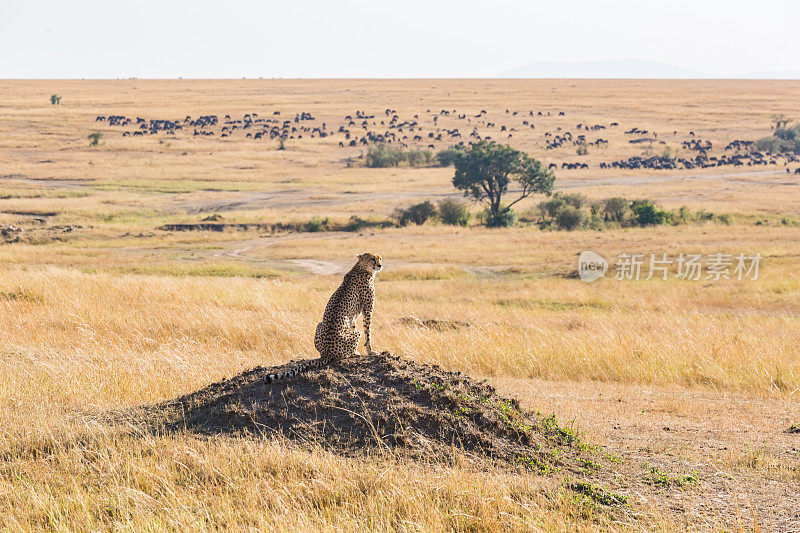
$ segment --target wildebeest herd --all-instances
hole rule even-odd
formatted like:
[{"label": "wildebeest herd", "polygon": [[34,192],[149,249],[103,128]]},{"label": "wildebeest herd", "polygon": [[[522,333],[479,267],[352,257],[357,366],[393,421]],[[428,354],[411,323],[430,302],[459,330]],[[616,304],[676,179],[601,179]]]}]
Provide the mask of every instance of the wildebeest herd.
[{"label": "wildebeest herd", "polygon": [[[240,117],[209,115],[179,119],[149,119],[119,115],[98,115],[94,121],[123,129],[122,137],[160,135],[250,139],[254,141],[279,139],[290,140],[330,138],[342,148],[365,147],[371,145],[384,144],[433,150],[456,146],[468,146],[479,140],[513,141],[514,132],[536,130],[537,122],[542,132],[544,147],[547,151],[576,146],[578,155],[590,148],[606,148],[610,140],[601,136],[603,131],[620,127],[619,121],[607,125],[577,123],[573,131],[561,127],[547,128],[548,117],[566,118],[565,111],[513,111],[508,109],[499,114],[506,123],[498,125],[499,119],[489,120],[486,109],[476,113],[460,113],[454,109],[429,110],[402,118],[395,109],[386,108],[382,113],[375,114],[359,110],[347,115],[330,126],[309,112],[301,111],[286,118],[277,110],[260,117],[258,112],[247,113]],[[624,130],[624,135],[633,137],[627,143],[646,146],[645,155],[632,156],[627,159],[598,163],[600,169],[690,169],[731,166],[785,165],[797,161],[796,156],[755,151],[751,140],[733,140],[725,146],[723,154],[712,155],[712,141],[699,139],[693,130],[688,132],[688,139],[681,142],[680,148],[692,156],[677,157],[667,151],[662,155],[647,154],[654,146],[667,144],[656,132],[637,127]],[[550,163],[548,168],[574,170],[589,169],[588,162],[572,162]]]}]

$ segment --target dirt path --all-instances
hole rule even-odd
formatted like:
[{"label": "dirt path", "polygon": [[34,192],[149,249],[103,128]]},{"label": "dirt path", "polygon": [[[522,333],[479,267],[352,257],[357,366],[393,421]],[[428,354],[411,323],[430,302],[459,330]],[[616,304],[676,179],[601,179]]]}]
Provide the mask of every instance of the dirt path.
[{"label": "dirt path", "polygon": [[[413,200],[450,198],[457,199],[464,198],[460,192],[446,189],[431,190],[361,193],[329,192],[326,197],[309,197],[309,191],[303,188],[277,191],[248,193],[237,198],[220,201],[194,201],[178,203],[175,207],[176,211],[195,214],[241,210],[305,208],[388,201],[400,202]],[[760,170],[758,171],[706,173],[686,173],[659,175],[644,175],[574,178],[576,177],[558,178],[556,188],[558,190],[607,186],[635,186],[686,181],[732,180],[786,175],[778,170]],[[780,185],[800,185],[800,180],[794,179]],[[771,180],[767,185],[776,185]]]},{"label": "dirt path", "polygon": [[[318,275],[332,275],[343,274],[350,270],[354,264],[354,260],[332,260],[301,258],[286,259],[282,258],[273,258],[263,255],[255,255],[254,252],[265,249],[280,243],[292,240],[313,238],[340,239],[351,237],[355,234],[345,232],[327,232],[323,235],[316,233],[294,233],[258,238],[246,241],[236,241],[228,244],[228,248],[215,251],[211,256],[219,259],[243,261],[255,263],[267,263],[278,267],[285,266],[288,270],[297,271]],[[484,278],[500,277],[509,267],[500,265],[495,266],[449,265],[459,268],[472,275]],[[404,269],[411,268],[428,268],[438,266],[432,263],[421,263],[402,261],[394,261],[391,267]]]}]

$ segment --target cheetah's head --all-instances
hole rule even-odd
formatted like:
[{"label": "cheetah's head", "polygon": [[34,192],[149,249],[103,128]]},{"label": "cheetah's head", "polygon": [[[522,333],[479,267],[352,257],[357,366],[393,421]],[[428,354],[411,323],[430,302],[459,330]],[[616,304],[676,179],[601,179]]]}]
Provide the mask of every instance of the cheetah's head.
[{"label": "cheetah's head", "polygon": [[370,272],[375,273],[379,272],[382,268],[382,259],[380,255],[371,253],[363,253],[358,256],[359,259],[357,265],[364,270]]}]

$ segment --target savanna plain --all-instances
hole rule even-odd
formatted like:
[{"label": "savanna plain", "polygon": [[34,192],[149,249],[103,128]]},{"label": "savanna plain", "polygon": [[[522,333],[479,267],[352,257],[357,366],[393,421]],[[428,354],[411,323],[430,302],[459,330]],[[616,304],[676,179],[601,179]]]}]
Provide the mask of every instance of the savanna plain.
[{"label": "savanna plain", "polygon": [[[800,178],[791,159],[774,157],[774,164],[658,169],[609,166],[632,157],[696,158],[698,140],[715,157],[742,151],[732,143],[771,136],[773,115],[800,120],[799,81],[432,80],[130,80],[0,81],[0,445],[0,529],[29,531],[162,530],[524,531],[625,530],[800,530]],[[204,434],[147,429],[107,416],[111,412],[168,401],[250,369],[314,357],[313,332],[330,295],[361,252],[382,254],[384,270],[377,275],[373,346],[397,356],[486,380],[502,395],[519,399],[522,409],[550,416],[580,438],[588,473],[493,464],[455,449],[449,461],[424,461],[381,446],[350,456],[276,432]],[[472,216],[467,225],[397,224],[397,210],[423,201],[466,200],[452,185],[453,168],[433,161],[368,168],[369,132],[393,133],[393,145],[434,153],[487,135],[555,167],[555,192],[580,196],[586,205],[609,198],[648,199],[661,210],[683,214],[679,223],[633,227],[611,224],[567,231],[544,223],[541,194],[514,205],[520,220],[512,227],[488,228],[481,224],[482,205],[467,203]],[[682,279],[674,269],[647,279],[650,255],[760,255],[758,276]],[[612,262],[605,277],[588,284],[577,277],[578,255],[589,249]],[[619,254],[643,254],[642,279],[614,279]],[[182,128],[154,129],[151,121],[171,121]],[[219,122],[197,125],[197,118],[212,116]]]}]

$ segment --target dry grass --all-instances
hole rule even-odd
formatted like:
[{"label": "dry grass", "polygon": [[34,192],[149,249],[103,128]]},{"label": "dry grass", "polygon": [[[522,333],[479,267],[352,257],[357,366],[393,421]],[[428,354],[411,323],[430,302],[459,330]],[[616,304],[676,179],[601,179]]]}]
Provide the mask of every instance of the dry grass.
[{"label": "dry grass", "polygon": [[[614,518],[565,492],[562,482],[518,473],[477,471],[462,463],[434,467],[386,457],[355,462],[272,439],[217,438],[205,440],[187,435],[135,435],[88,421],[96,411],[172,398],[249,367],[312,355],[311,333],[339,276],[357,253],[370,249],[384,255],[387,270],[379,276],[375,346],[509,384],[509,393],[524,395],[539,382],[548,384],[551,397],[533,396],[525,406],[588,422],[590,438],[635,450],[661,448],[661,417],[696,420],[712,390],[725,402],[746,398],[791,412],[800,386],[800,283],[797,279],[800,201],[796,180],[782,171],[756,175],[749,171],[674,173],[587,170],[558,172],[561,185],[596,198],[620,195],[737,214],[734,223],[572,233],[429,226],[345,233],[267,235],[262,232],[168,233],[156,229],[167,222],[195,222],[218,210],[228,222],[291,222],[321,215],[344,221],[351,215],[386,217],[397,204],[452,193],[449,169],[366,169],[344,165],[359,152],[336,147],[336,139],[290,142],[285,152],[244,140],[124,138],[109,128],[99,148],[87,147],[96,114],[119,113],[158,119],[279,109],[286,115],[308,110],[331,124],[371,101],[376,113],[390,106],[403,115],[445,108],[474,113],[485,107],[494,121],[504,121],[504,108],[566,110],[568,117],[537,120],[537,133],[515,134],[513,144],[554,162],[578,160],[573,150],[545,152],[541,136],[547,129],[613,121],[658,130],[673,145],[690,129],[718,145],[766,134],[772,112],[800,116],[793,82],[624,82],[518,81],[197,81],[0,81],[0,120],[0,223],[23,226],[25,239],[0,246],[0,484],[0,528],[15,530],[202,530],[209,529],[316,530],[563,530],[615,528]],[[582,283],[572,277],[578,252],[590,248],[612,259],[619,253],[760,253],[765,257],[759,281],[692,282],[672,281]],[[719,464],[752,473],[758,479],[796,479],[795,465],[773,450],[739,443]],[[632,406],[605,418],[598,413],[609,407],[600,398],[551,399],[611,387]],[[619,133],[600,133],[612,141],[606,152],[590,151],[588,163],[635,154]],[[609,437],[619,420],[641,415],[650,425],[621,443]],[[655,410],[637,404],[647,387],[670,387],[671,399]],[[672,528],[672,516],[644,505],[651,518],[633,523],[634,528]],[[751,426],[740,415],[719,416],[718,425],[732,435]],[[432,329],[402,320],[409,315],[455,325]],[[65,96],[61,107],[48,105],[52,92]]]}]

